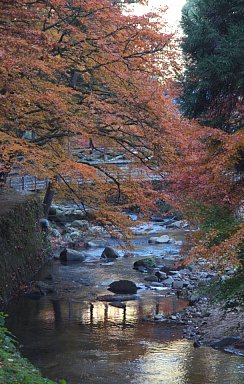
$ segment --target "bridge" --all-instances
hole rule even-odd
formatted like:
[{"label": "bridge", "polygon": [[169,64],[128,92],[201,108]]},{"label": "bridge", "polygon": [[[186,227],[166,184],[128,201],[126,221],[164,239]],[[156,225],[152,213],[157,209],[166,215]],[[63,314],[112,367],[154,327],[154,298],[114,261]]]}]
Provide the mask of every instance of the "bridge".
[{"label": "bridge", "polygon": [[[92,154],[89,149],[81,149],[77,148],[72,155],[76,158],[77,163],[83,163],[94,167],[98,173],[100,173],[109,182],[114,178],[119,182],[123,182],[123,180],[131,180],[135,181],[146,180],[160,180],[163,178],[158,175],[150,173],[148,169],[144,166],[138,166],[131,160],[126,159],[125,154],[104,153],[104,148],[100,148],[92,151]],[[20,174],[24,172],[19,168],[15,168],[13,173],[7,178],[6,182],[9,186],[18,191],[35,191],[47,188],[49,181],[48,177],[41,179],[37,177],[26,174]],[[79,187],[83,184],[83,180],[81,176],[73,177],[67,175],[57,176],[57,181],[60,183],[78,184]],[[117,170],[109,170],[109,165],[117,167]],[[111,178],[108,176],[111,175]]]},{"label": "bridge", "polygon": [[[47,188],[49,182],[49,178],[45,177],[44,179],[40,179],[35,176],[27,175],[20,175],[11,175],[7,177],[6,184],[12,188],[18,191],[35,191],[45,189]],[[123,182],[124,179],[136,181],[145,180],[161,180],[162,178],[157,175],[151,175],[146,173],[144,169],[136,168],[129,168],[127,169],[120,170],[123,171],[119,173],[111,172],[111,176],[115,178],[119,182]],[[57,181],[60,183],[70,183],[74,184],[75,182],[79,186],[83,185],[83,181],[81,177],[73,178],[67,175],[61,177],[57,177]],[[107,175],[107,181],[111,180]]]}]

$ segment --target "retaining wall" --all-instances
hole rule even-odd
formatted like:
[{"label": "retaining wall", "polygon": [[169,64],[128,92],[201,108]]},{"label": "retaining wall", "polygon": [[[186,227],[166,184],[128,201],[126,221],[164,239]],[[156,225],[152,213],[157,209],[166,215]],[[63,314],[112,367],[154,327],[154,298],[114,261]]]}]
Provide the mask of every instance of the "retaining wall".
[{"label": "retaining wall", "polygon": [[40,226],[39,221],[43,216],[42,205],[37,195],[31,193],[20,194],[12,190],[0,188],[0,193],[0,306],[3,306],[11,298],[18,295],[19,291],[24,288],[27,282],[31,280],[46,260],[48,255],[48,246],[45,235]]}]

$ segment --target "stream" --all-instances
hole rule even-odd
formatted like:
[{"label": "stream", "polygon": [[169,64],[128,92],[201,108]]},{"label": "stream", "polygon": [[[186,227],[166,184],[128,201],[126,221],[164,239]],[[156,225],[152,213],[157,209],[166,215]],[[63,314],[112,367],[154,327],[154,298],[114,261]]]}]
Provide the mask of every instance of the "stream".
[{"label": "stream", "polygon": [[[182,311],[188,304],[187,300],[178,298],[172,290],[166,287],[150,286],[145,280],[146,274],[133,269],[133,263],[144,256],[153,256],[158,263],[171,265],[179,254],[180,244],[186,234],[181,230],[166,230],[155,223],[149,223],[143,235],[135,236],[133,240],[133,256],[123,257],[124,253],[112,239],[106,239],[99,243],[88,251],[89,255],[84,262],[62,263],[58,260],[54,260],[45,265],[37,276],[37,280],[47,281],[51,279],[56,291],[35,301],[23,296],[11,302],[7,308],[8,316],[7,326],[20,342],[22,354],[30,359],[32,363],[40,369],[43,375],[53,380],[64,379],[70,384],[125,384],[242,384],[244,380],[244,358],[218,351],[208,347],[194,348],[192,341],[184,340],[183,325],[172,322],[156,321],[149,321],[154,314],[170,315]],[[108,302],[99,300],[101,296],[111,294],[107,289],[110,283],[122,279],[132,280],[140,288],[133,300],[125,301],[125,305],[120,308]],[[106,244],[116,248],[122,256],[112,262],[105,262],[99,258]],[[148,238],[156,233],[158,237],[162,234],[167,234],[174,240],[168,244],[148,244]],[[145,230],[145,226],[137,230]]]}]

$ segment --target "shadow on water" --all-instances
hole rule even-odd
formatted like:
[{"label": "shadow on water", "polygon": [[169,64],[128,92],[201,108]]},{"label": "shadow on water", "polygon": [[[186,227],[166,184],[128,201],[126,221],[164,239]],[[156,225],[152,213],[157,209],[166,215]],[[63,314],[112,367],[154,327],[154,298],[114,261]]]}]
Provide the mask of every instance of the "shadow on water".
[{"label": "shadow on water", "polygon": [[212,383],[235,384],[243,384],[244,364],[243,358],[229,355],[207,348],[194,349],[191,343],[182,339],[182,327],[163,323],[154,323],[142,320],[141,316],[151,310],[150,305],[145,308],[141,302],[127,302],[126,309],[113,307],[103,302],[94,303],[59,300],[49,300],[45,298],[38,301],[32,301],[22,298],[15,307],[15,315],[9,317],[9,324],[23,345],[22,352],[31,359],[33,363],[40,367],[44,375],[56,379],[64,377],[70,384],[91,383],[131,383],[140,384],[144,383],[153,384],[161,383],[178,384],[208,384]]},{"label": "shadow on water", "polygon": [[[165,322],[148,321],[155,314],[167,315],[181,311],[186,307],[187,303],[166,290],[149,289],[144,280],[145,274],[133,270],[133,264],[138,258],[152,254],[162,263],[162,256],[170,261],[178,249],[172,246],[158,247],[148,246],[148,242],[141,239],[135,239],[135,257],[129,258],[121,257],[110,265],[100,261],[101,249],[92,250],[87,262],[63,265],[58,260],[44,267],[37,279],[42,279],[51,274],[56,293],[42,297],[38,300],[30,300],[24,297],[10,303],[8,310],[9,316],[7,325],[16,336],[22,345],[21,350],[42,372],[46,376],[55,380],[65,378],[69,384],[125,384],[242,384],[244,380],[244,361],[242,357],[225,354],[209,348],[194,348],[191,342],[183,339],[182,326]],[[125,301],[123,306],[119,308],[108,302],[100,301],[96,298],[109,293],[106,289],[110,283],[121,278],[132,280],[141,287],[135,300]]]}]

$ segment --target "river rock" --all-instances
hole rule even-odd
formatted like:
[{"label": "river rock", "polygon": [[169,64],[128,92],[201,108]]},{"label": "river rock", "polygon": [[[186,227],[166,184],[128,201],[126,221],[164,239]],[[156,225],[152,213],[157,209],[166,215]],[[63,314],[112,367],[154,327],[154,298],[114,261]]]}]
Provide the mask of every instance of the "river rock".
[{"label": "river rock", "polygon": [[83,238],[81,233],[78,231],[74,231],[69,234],[72,241],[80,239],[78,240],[81,240]]},{"label": "river rock", "polygon": [[165,315],[159,314],[155,314],[154,316],[154,320],[157,321],[166,321],[167,319],[163,316]]},{"label": "river rock", "polygon": [[152,216],[150,220],[150,221],[155,222],[161,222],[165,220],[165,217],[159,214]]},{"label": "river rock", "polygon": [[200,300],[200,295],[196,293],[192,293],[189,297],[189,306],[193,306],[194,305]]},{"label": "river rock", "polygon": [[183,221],[174,221],[170,223],[168,223],[165,225],[169,228],[175,228],[180,229],[183,225]]},{"label": "river rock", "polygon": [[81,210],[69,209],[62,207],[57,206],[52,206],[50,209],[48,218],[50,220],[60,224],[64,224],[72,222],[76,220],[83,220],[86,214]]},{"label": "river rock", "polygon": [[157,271],[155,274],[155,275],[158,279],[158,282],[162,281],[166,279],[167,279],[167,275],[166,273],[161,271]]},{"label": "river rock", "polygon": [[101,258],[105,258],[112,259],[118,258],[119,256],[118,252],[116,251],[111,247],[105,247],[105,248],[102,253],[101,256]]},{"label": "river rock", "polygon": [[150,283],[154,282],[158,282],[158,278],[155,276],[149,276],[147,277],[146,278],[145,276],[144,281],[148,282],[152,282]]},{"label": "river rock", "polygon": [[63,237],[64,242],[68,243],[72,243],[72,237],[71,239],[70,234],[66,233]]},{"label": "river rock", "polygon": [[170,237],[167,235],[162,235],[164,236],[156,237],[151,237],[148,241],[149,243],[160,244],[166,244],[170,242]]},{"label": "river rock", "polygon": [[180,280],[174,280],[173,283],[173,289],[182,289],[184,285],[184,282]]},{"label": "river rock", "polygon": [[146,230],[140,229],[133,231],[133,235],[138,236],[142,236],[146,234]]},{"label": "river rock", "polygon": [[67,248],[65,248],[65,249],[61,251],[60,256],[60,260],[63,261],[84,261],[86,258],[86,256],[84,252],[82,252]]},{"label": "river rock", "polygon": [[105,229],[103,227],[99,226],[90,226],[89,229],[89,234],[93,236],[103,235],[103,236],[107,234]]},{"label": "river rock", "polygon": [[94,243],[96,242],[89,241],[87,242],[85,242],[84,245],[85,248],[95,248],[99,246],[99,244]]},{"label": "river rock", "polygon": [[131,295],[107,295],[99,296],[98,295],[97,300],[102,301],[113,302],[117,302],[126,301],[135,300],[137,299],[137,295],[133,294]]},{"label": "river rock", "polygon": [[172,287],[174,281],[172,277],[169,276],[168,278],[163,281],[163,285],[167,286],[168,287]]},{"label": "river rock", "polygon": [[59,230],[55,228],[49,228],[49,232],[48,230],[49,235],[58,239],[61,239],[61,234]]},{"label": "river rock", "polygon": [[48,229],[50,225],[48,220],[44,218],[41,218],[39,221],[40,225],[43,230],[47,230]]},{"label": "river rock", "polygon": [[171,267],[165,266],[166,265],[161,265],[160,268],[160,272],[163,272],[167,274],[168,275],[170,273]]},{"label": "river rock", "polygon": [[89,225],[88,221],[84,220],[74,220],[71,224],[72,227],[77,228],[83,231],[87,231],[89,227]]},{"label": "river rock", "polygon": [[113,292],[113,293],[124,294],[133,294],[137,293],[137,289],[138,289],[135,283],[131,281],[127,280],[120,280],[114,282],[109,285],[109,290]]},{"label": "river rock", "polygon": [[150,286],[148,287],[152,286],[150,287],[162,287],[163,286],[161,282],[151,282]]},{"label": "river rock", "polygon": [[221,340],[214,342],[210,344],[211,346],[212,347],[216,349],[223,349],[228,346],[235,344],[236,342],[240,340],[240,337],[238,336],[228,336],[230,337],[226,337]]},{"label": "river rock", "polygon": [[151,269],[155,267],[155,263],[153,258],[147,257],[143,259],[141,259],[139,260],[134,263],[133,266],[134,269],[140,270],[140,268]]}]

